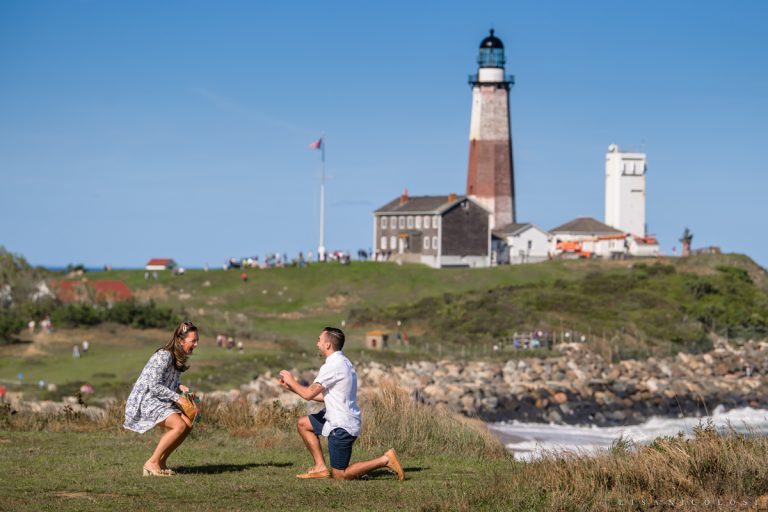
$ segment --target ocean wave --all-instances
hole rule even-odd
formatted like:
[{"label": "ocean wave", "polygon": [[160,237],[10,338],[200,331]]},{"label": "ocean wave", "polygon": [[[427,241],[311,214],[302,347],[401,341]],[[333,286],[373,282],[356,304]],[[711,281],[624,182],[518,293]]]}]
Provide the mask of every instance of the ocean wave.
[{"label": "ocean wave", "polygon": [[505,445],[517,459],[531,461],[548,452],[566,450],[585,455],[594,454],[597,450],[610,448],[613,443],[620,438],[639,444],[646,444],[661,436],[673,436],[682,433],[689,437],[697,426],[706,425],[711,422],[715,427],[725,429],[730,428],[743,433],[768,434],[768,410],[764,409],[743,408],[727,410],[718,406],[709,416],[678,418],[653,417],[642,424],[616,427],[599,427],[592,425],[581,426],[535,423],[511,422],[489,423],[490,429],[501,438]]}]

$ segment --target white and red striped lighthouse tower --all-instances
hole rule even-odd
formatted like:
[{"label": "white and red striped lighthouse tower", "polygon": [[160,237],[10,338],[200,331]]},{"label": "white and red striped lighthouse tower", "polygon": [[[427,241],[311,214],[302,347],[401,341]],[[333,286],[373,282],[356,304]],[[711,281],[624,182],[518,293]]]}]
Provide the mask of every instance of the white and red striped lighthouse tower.
[{"label": "white and red striped lighthouse tower", "polygon": [[514,77],[505,75],[505,63],[504,48],[501,40],[494,36],[492,28],[489,36],[482,40],[479,51],[478,64],[478,74],[470,76],[469,82],[472,86],[472,102],[468,172],[466,193],[491,212],[492,227],[499,227],[516,222],[515,203],[514,171],[509,112],[509,91],[514,82]]}]

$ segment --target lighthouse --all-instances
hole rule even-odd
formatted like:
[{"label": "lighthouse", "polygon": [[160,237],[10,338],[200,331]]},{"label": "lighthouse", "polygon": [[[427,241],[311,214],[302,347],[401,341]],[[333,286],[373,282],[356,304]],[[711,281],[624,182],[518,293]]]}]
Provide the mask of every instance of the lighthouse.
[{"label": "lighthouse", "polygon": [[630,234],[641,237],[646,237],[646,183],[647,161],[645,153],[633,151],[621,151],[616,144],[610,144],[606,156],[605,209],[605,224]]},{"label": "lighthouse", "polygon": [[477,74],[470,75],[469,82],[472,87],[472,101],[468,172],[466,194],[491,212],[491,227],[498,228],[516,222],[513,154],[510,124],[509,92],[514,82],[514,76],[505,75],[505,59],[503,42],[491,30],[489,35],[480,42]]}]

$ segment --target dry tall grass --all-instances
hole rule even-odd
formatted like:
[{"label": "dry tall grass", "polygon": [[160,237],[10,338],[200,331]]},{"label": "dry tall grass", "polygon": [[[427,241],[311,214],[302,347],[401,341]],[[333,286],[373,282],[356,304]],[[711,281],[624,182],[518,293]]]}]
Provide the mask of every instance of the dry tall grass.
[{"label": "dry tall grass", "polygon": [[377,390],[362,395],[361,406],[363,418],[363,427],[359,442],[366,447],[377,448],[394,447],[401,452],[415,454],[449,453],[477,458],[504,458],[509,456],[504,446],[487,428],[483,422],[470,419],[444,409],[413,402],[408,393],[390,381],[384,381]]},{"label": "dry tall grass", "polygon": [[768,493],[768,467],[765,463],[768,452],[768,440],[764,435],[755,433],[745,435],[732,430],[719,431],[710,424],[696,429],[692,438],[686,439],[681,436],[659,438],[649,445],[636,447],[622,440],[617,441],[611,449],[590,457],[570,452],[553,452],[531,464],[526,464],[513,478],[520,483],[525,482],[540,493],[546,493],[550,507],[557,510],[576,509],[593,510],[646,509],[700,510],[715,507],[726,511],[755,507],[756,498]]},{"label": "dry tall grass", "polygon": [[[498,458],[509,457],[502,443],[490,433],[485,424],[442,409],[438,409],[412,401],[407,393],[392,382],[385,382],[380,388],[362,395],[363,427],[359,443],[365,448],[380,449],[395,447],[402,453],[423,454],[448,452],[477,458]],[[307,413],[306,405],[287,407],[276,401],[268,401],[258,404],[240,399],[231,402],[227,401],[220,402],[204,400],[202,404],[203,418],[193,432],[201,434],[206,431],[222,430],[231,435],[256,438],[264,446],[276,446],[297,440],[296,425],[298,419]],[[0,410],[0,430],[67,432],[65,431],[122,431],[125,402],[121,401],[109,404],[101,416],[95,419],[86,414],[66,409],[58,414],[10,413],[10,407]]]}]

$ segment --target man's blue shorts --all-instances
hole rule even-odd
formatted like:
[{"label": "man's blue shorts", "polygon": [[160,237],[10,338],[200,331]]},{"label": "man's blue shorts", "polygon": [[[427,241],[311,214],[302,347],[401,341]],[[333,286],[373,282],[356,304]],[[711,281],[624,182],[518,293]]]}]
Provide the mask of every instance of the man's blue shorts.
[{"label": "man's blue shorts", "polygon": [[[352,446],[356,438],[342,428],[336,428],[329,433],[328,438],[328,446],[331,468],[339,470],[343,470],[348,467],[352,452]],[[325,416],[325,409],[314,414],[308,415],[311,424],[316,435],[321,436],[324,425],[326,421]]]}]

